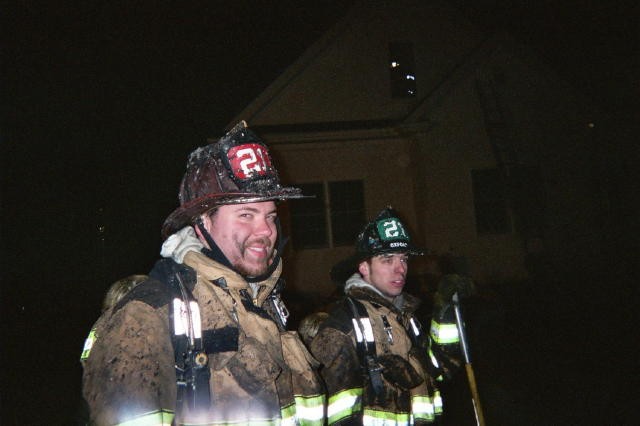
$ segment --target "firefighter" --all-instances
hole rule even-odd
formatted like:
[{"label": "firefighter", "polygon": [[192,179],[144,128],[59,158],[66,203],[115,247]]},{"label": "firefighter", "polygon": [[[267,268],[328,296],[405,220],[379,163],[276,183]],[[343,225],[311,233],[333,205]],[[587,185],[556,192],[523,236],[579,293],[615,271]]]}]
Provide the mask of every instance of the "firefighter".
[{"label": "firefighter", "polygon": [[287,310],[279,295],[282,288],[282,250],[276,201],[302,198],[301,189],[281,186],[266,144],[242,122],[216,142],[197,149],[190,155],[179,193],[180,206],[168,216],[162,228],[164,258],[158,261],[149,274],[149,279],[137,286],[102,316],[83,364],[83,395],[89,407],[92,425],[240,424],[322,425],[324,421],[324,389],[315,369],[318,365],[295,332],[286,330]]},{"label": "firefighter", "polygon": [[459,340],[453,312],[442,305],[434,315],[430,331],[424,330],[413,313],[419,304],[419,300],[403,291],[408,270],[408,257],[423,254],[422,250],[413,245],[404,225],[391,207],[387,207],[371,222],[367,224],[357,237],[354,254],[333,267],[331,273],[332,279],[344,285],[344,296],[335,306],[310,344],[311,353],[322,365],[320,371],[327,388],[327,415],[329,425],[388,425],[431,424],[437,422],[442,412],[442,400],[437,385],[459,367]]}]

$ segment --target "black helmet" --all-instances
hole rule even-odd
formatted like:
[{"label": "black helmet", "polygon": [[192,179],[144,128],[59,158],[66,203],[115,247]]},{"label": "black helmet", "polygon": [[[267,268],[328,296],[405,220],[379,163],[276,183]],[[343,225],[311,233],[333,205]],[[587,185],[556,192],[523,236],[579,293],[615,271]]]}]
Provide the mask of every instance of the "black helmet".
[{"label": "black helmet", "polygon": [[187,165],[187,169],[180,185],[179,196],[180,206],[167,217],[162,228],[163,240],[183,227],[191,223],[200,215],[220,205],[258,202],[273,200],[281,200],[305,197],[299,188],[281,186],[276,168],[273,165],[266,145],[256,134],[249,130],[245,121],[241,121],[216,142],[196,149],[190,154]]},{"label": "black helmet", "polygon": [[331,271],[331,277],[333,281],[342,284],[352,274],[357,270],[357,265],[362,261],[380,254],[401,252],[411,255],[423,255],[425,250],[415,247],[412,243],[410,237],[405,227],[392,207],[386,207],[377,216],[374,220],[366,225],[357,237],[355,247],[355,253],[346,259],[336,264]]}]

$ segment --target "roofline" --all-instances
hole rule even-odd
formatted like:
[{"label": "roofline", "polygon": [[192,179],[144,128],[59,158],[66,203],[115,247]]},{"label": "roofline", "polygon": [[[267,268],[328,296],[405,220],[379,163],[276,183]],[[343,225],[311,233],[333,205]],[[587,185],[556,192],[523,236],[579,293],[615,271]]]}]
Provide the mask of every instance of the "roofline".
[{"label": "roofline", "polygon": [[320,54],[331,46],[334,40],[338,38],[346,29],[352,21],[352,16],[356,15],[359,11],[361,1],[356,1],[343,17],[332,26],[297,59],[285,69],[285,71],[270,84],[226,126],[230,128],[237,122],[244,120],[250,123],[252,119],[269,105],[277,96],[282,91],[295,79],[307,69],[317,58]]}]

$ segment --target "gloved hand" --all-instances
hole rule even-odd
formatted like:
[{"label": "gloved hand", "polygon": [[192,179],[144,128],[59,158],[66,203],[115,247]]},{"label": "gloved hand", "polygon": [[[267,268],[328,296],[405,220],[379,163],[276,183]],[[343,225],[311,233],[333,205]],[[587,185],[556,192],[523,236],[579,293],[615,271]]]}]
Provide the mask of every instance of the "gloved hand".
[{"label": "gloved hand", "polygon": [[436,302],[443,305],[451,302],[453,294],[457,292],[460,299],[461,299],[475,295],[475,287],[472,279],[464,275],[452,274],[447,274],[442,277],[438,284],[438,289],[435,296]]},{"label": "gloved hand", "polygon": [[195,251],[200,252],[204,245],[197,237],[195,231],[191,225],[183,228],[167,238],[165,242],[163,243],[160,254],[166,258],[171,258],[178,263],[183,263],[184,256],[190,251]]}]

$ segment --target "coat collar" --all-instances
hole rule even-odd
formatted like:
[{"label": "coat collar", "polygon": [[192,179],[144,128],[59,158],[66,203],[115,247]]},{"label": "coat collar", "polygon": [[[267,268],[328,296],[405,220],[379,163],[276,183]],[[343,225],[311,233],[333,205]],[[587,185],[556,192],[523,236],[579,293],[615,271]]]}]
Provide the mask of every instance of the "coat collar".
[{"label": "coat collar", "polygon": [[346,295],[359,299],[367,301],[384,306],[400,313],[405,312],[414,313],[421,303],[419,299],[405,292],[403,292],[391,301],[382,295],[382,293],[372,285],[364,281],[359,273],[354,273],[346,282],[344,291]]},{"label": "coat collar", "polygon": [[252,287],[258,288],[257,295],[258,306],[261,305],[268,296],[273,290],[280,276],[282,269],[282,262],[280,262],[275,271],[266,280],[250,285],[241,275],[220,263],[213,260],[200,252],[190,251],[184,256],[184,264],[194,269],[200,278],[210,282],[224,277],[226,284],[229,289],[238,290],[246,289],[253,293]]}]

